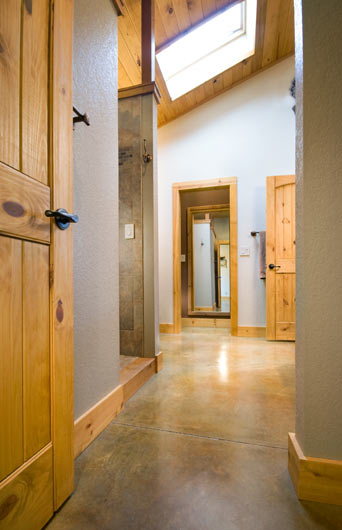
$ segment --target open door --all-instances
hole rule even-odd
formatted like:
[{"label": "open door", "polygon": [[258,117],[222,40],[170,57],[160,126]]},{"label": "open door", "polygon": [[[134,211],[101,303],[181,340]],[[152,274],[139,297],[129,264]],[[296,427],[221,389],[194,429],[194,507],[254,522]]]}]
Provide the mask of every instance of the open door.
[{"label": "open door", "polygon": [[295,244],[295,175],[288,176],[273,176],[267,178],[267,194],[266,215],[267,219],[266,234],[266,262],[267,266],[266,279],[266,335],[268,340],[295,340],[295,325],[296,283],[295,260],[296,249]]},{"label": "open door", "polygon": [[72,229],[62,230],[44,212],[63,208],[72,213],[72,28],[73,0],[0,0],[0,311],[0,529],[40,529],[73,490],[73,348]]}]

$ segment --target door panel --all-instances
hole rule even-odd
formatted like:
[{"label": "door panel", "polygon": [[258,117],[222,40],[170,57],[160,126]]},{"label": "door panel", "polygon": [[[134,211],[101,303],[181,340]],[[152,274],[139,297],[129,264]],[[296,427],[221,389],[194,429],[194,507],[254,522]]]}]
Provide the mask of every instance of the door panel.
[{"label": "door panel", "polygon": [[[267,265],[266,282],[266,289],[267,339],[272,340],[295,340],[295,256],[296,252],[295,245],[295,176],[290,176],[267,177],[267,220],[266,243],[266,261]],[[270,264],[275,265],[273,269],[268,268]]]},{"label": "door panel", "polygon": [[49,333],[49,247],[41,244],[27,242],[23,242],[23,337],[24,391],[24,459],[28,459],[41,449],[51,440],[50,417],[50,356]]},{"label": "door panel", "polygon": [[20,473],[15,473],[11,478],[4,481],[0,490],[0,516],[1,530],[38,530],[42,528],[53,512],[53,486],[52,449],[51,444],[26,463]]},{"label": "door panel", "polygon": [[0,481],[23,463],[23,438],[22,421],[23,415],[22,404],[23,388],[22,371],[23,367],[22,350],[22,328],[21,324],[22,308],[22,278],[21,241],[0,236],[0,305],[1,309],[0,330],[1,335],[0,352],[0,411],[1,425],[0,448]]},{"label": "door panel", "polygon": [[0,0],[0,282],[0,528],[40,529],[73,490],[73,351],[72,228],[61,232],[45,213],[47,209],[64,208],[71,212],[73,208],[72,181],[72,0]]},{"label": "door panel", "polygon": [[20,75],[20,38],[21,16],[21,0],[0,0],[0,111],[0,160],[5,163],[15,168],[19,169],[19,131]]},{"label": "door panel", "polygon": [[48,242],[50,241],[50,220],[44,215],[45,210],[50,208],[50,188],[22,174],[18,171],[12,169],[0,162],[0,227],[0,231],[9,235]]},{"label": "door panel", "polygon": [[22,25],[22,33],[22,78],[21,82],[22,88],[22,167],[22,172],[43,183],[48,184],[48,75],[49,41],[49,0],[42,0],[38,2],[24,1]]}]

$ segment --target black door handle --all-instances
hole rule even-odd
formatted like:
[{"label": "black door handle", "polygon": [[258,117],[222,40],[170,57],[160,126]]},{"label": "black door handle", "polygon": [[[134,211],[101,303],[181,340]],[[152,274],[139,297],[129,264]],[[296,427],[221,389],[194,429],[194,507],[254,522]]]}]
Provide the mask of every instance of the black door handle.
[{"label": "black door handle", "polygon": [[50,210],[46,210],[44,214],[48,217],[54,217],[55,219],[56,225],[62,230],[63,230],[67,229],[70,225],[70,223],[76,223],[80,220],[79,219],[78,215],[68,213],[65,209],[61,208],[62,209],[57,209],[56,211]]},{"label": "black door handle", "polygon": [[281,266],[277,266],[273,264],[269,264],[269,269],[271,270],[281,268]]}]

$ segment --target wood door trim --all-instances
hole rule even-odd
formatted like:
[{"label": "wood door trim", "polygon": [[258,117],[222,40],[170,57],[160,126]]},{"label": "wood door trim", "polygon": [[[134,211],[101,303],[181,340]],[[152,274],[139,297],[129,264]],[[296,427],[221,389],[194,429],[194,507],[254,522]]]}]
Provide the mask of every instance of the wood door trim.
[{"label": "wood door trim", "polygon": [[238,286],[237,282],[238,272],[237,241],[237,177],[227,177],[223,178],[175,183],[172,187],[173,203],[173,301],[174,333],[180,333],[182,326],[181,303],[181,218],[180,195],[182,191],[193,191],[223,189],[229,189],[230,193],[230,240],[231,262],[230,280],[231,284],[231,335],[237,336],[238,318]]},{"label": "wood door trim", "polygon": [[[54,510],[58,509],[74,489],[74,464],[73,359],[73,255],[72,225],[65,231],[60,230],[51,222],[50,270],[52,281],[50,288],[51,368],[52,422],[51,428],[53,445],[54,491]],[[51,209],[64,208],[71,212],[73,211],[73,149],[72,106],[72,51],[73,29],[73,0],[54,0],[54,7],[51,19],[51,32],[52,40],[50,62],[50,147]]]}]

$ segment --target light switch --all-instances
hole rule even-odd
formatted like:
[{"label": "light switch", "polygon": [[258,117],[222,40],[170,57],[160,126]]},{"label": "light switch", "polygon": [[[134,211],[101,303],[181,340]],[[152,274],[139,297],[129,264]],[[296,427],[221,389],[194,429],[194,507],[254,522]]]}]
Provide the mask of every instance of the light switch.
[{"label": "light switch", "polygon": [[134,239],[134,224],[125,224],[125,239]]},{"label": "light switch", "polygon": [[181,262],[186,262],[186,255],[185,254],[181,254]]},{"label": "light switch", "polygon": [[248,247],[240,247],[240,256],[250,256],[250,248]]}]

